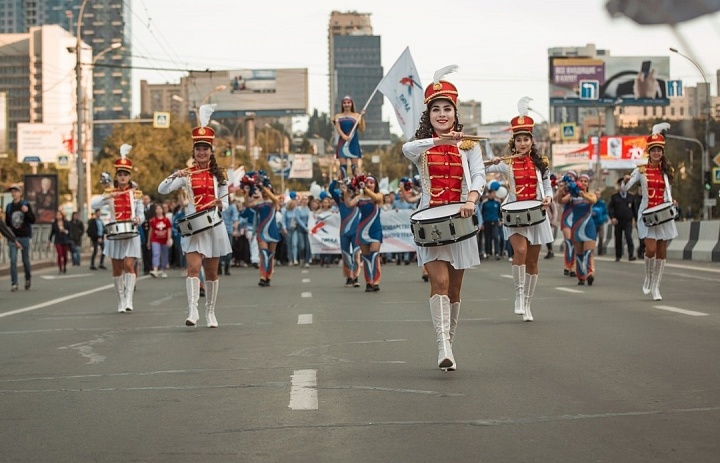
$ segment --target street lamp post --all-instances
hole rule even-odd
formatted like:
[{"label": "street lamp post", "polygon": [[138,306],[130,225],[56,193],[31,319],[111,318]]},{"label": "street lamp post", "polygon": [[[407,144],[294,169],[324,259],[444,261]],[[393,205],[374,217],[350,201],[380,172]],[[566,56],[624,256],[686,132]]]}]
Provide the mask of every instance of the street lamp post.
[{"label": "street lamp post", "polygon": [[82,61],[81,56],[82,44],[81,35],[82,19],[88,0],[83,0],[79,10],[77,21],[76,36],[76,46],[75,50],[76,54],[76,96],[77,130],[76,164],[77,174],[77,205],[79,216],[83,220],[87,220],[89,216],[86,209],[86,192],[83,186],[85,182],[84,176],[85,172],[83,145],[84,141],[83,137],[84,123],[84,104],[82,78]]},{"label": "street lamp post", "polygon": [[[706,99],[704,111],[704,117],[705,143],[704,152],[702,158],[702,169],[701,182],[703,182],[704,174],[710,170],[709,160],[710,136],[710,124],[711,106],[710,87],[707,80],[706,75],[702,67],[693,59],[674,48],[670,47],[669,50],[690,61],[700,73],[705,84],[706,92]],[[703,187],[703,204],[702,210],[703,212],[702,219],[707,220],[710,218],[709,191]]]}]

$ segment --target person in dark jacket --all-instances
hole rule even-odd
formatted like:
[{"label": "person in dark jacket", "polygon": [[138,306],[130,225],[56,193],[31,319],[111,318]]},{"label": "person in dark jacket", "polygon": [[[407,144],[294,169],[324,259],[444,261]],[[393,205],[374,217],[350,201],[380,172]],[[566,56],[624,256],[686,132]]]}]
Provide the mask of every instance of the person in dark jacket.
[{"label": "person in dark jacket", "polygon": [[77,212],[73,212],[70,221],[70,236],[71,244],[72,266],[79,266],[81,257],[82,239],[85,229],[84,223],[80,220]]},{"label": "person in dark jacket", "polygon": [[628,249],[628,256],[630,261],[636,260],[634,253],[634,246],[632,236],[633,223],[637,214],[637,205],[635,195],[619,191],[620,186],[624,180],[629,179],[629,175],[618,179],[617,183],[618,187],[618,191],[611,196],[608,208],[608,214],[614,229],[616,262],[621,260],[623,253],[623,246],[622,241],[624,233]]},{"label": "person in dark jacket", "polygon": [[11,278],[11,292],[18,291],[17,256],[18,249],[21,251],[25,277],[25,289],[29,290],[31,286],[31,276],[30,249],[32,234],[32,226],[35,222],[35,216],[30,205],[23,197],[22,186],[19,184],[12,184],[9,189],[12,196],[12,200],[7,206],[5,210],[5,223],[12,231],[21,245],[19,249],[15,243],[9,244],[9,254]]},{"label": "person in dark jacket", "polygon": [[59,273],[66,273],[67,262],[71,244],[70,233],[70,222],[66,220],[61,210],[56,211],[55,219],[52,223],[51,230],[48,240],[54,243],[56,250]]},{"label": "person in dark jacket", "polygon": [[105,229],[104,224],[101,218],[101,212],[99,208],[95,212],[95,216],[88,221],[87,234],[91,240],[93,248],[93,253],[92,251],[90,270],[97,270],[98,267],[95,267],[95,260],[99,249],[100,253],[99,268],[105,269],[104,262],[104,255],[103,251],[104,247],[104,243]]}]

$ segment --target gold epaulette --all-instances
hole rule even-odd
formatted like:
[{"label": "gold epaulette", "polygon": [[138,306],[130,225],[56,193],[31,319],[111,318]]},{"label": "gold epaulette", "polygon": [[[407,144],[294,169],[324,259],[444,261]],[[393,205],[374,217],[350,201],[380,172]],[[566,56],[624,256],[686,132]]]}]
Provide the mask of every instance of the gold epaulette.
[{"label": "gold epaulette", "polygon": [[111,194],[114,190],[114,188],[107,188],[102,192],[105,194]]},{"label": "gold epaulette", "polygon": [[548,168],[550,167],[550,162],[548,157],[546,156],[541,156],[540,158],[542,165],[543,163],[545,167]]},{"label": "gold epaulette", "polygon": [[140,190],[139,189],[135,189],[134,192],[134,199],[142,199],[143,195],[143,192]]},{"label": "gold epaulette", "polygon": [[221,177],[223,181],[227,181],[229,179],[227,173],[227,169],[223,168],[219,168],[220,174]]},{"label": "gold epaulette", "polygon": [[643,166],[639,166],[638,169],[639,172],[644,175],[646,174],[646,165],[641,165]]},{"label": "gold epaulette", "polygon": [[465,150],[469,150],[472,149],[477,142],[472,140],[466,139],[464,141],[463,139],[459,145],[459,149]]},{"label": "gold epaulette", "polygon": [[503,158],[503,162],[510,166],[511,164],[512,166],[513,159],[512,157],[508,157],[504,159]]}]

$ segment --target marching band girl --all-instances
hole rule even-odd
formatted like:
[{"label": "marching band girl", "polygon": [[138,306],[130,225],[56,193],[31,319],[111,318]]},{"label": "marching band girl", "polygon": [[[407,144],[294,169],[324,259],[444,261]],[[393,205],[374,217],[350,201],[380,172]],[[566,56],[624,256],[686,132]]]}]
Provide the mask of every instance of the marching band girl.
[{"label": "marching band girl", "polygon": [[199,215],[206,219],[201,221],[207,227],[181,238],[181,246],[187,261],[186,289],[188,304],[188,315],[185,321],[185,326],[196,326],[199,317],[198,304],[200,293],[200,273],[203,266],[205,271],[206,313],[206,323],[210,329],[218,326],[215,310],[219,287],[218,271],[219,267],[219,259],[232,251],[228,235],[222,224],[222,216],[218,208],[223,209],[228,207],[228,184],[225,170],[219,167],[215,159],[213,145],[215,133],[208,125],[215,105],[204,105],[199,108],[199,118],[200,126],[192,129],[193,151],[193,166],[176,172],[161,182],[157,191],[164,195],[184,187],[189,198],[187,215],[184,220],[188,222]]},{"label": "marching band girl", "polygon": [[108,233],[104,248],[103,254],[111,259],[113,280],[118,297],[118,312],[122,313],[134,311],[133,296],[136,280],[135,261],[142,256],[141,241],[137,228],[145,220],[144,207],[142,203],[143,192],[136,188],[131,180],[132,168],[132,162],[127,157],[132,147],[124,143],[120,148],[121,157],[114,162],[115,172],[114,186],[105,190],[103,194],[91,202],[91,209],[96,210],[107,204],[111,207],[115,222],[107,225]]},{"label": "marching band girl", "polygon": [[[459,214],[464,218],[473,217],[485,185],[485,173],[481,150],[478,144],[469,140],[462,141],[464,135],[458,119],[457,103],[458,91],[452,83],[441,79],[448,73],[456,70],[458,66],[449,66],[436,71],[433,81],[424,92],[426,108],[422,114],[414,141],[403,144],[403,153],[417,167],[422,179],[422,195],[418,209],[431,208],[452,203],[461,203]],[[480,265],[477,240],[473,237],[445,245],[417,248],[418,266],[425,266],[430,279],[430,295],[429,304],[438,347],[438,367],[446,371],[454,371],[457,367],[452,350],[454,336],[457,328],[461,299],[461,288],[465,269]]]},{"label": "marching band girl", "polygon": [[645,252],[644,257],[646,269],[645,278],[642,289],[644,294],[652,293],[653,300],[662,300],[659,288],[665,266],[668,242],[678,236],[674,217],[662,223],[652,226],[647,226],[643,220],[643,211],[666,204],[670,206],[675,204],[671,192],[674,170],[665,155],[665,139],[661,132],[670,128],[669,123],[661,123],[653,126],[652,133],[647,139],[646,151],[649,157],[647,165],[636,168],[632,173],[630,179],[621,186],[622,192],[627,192],[636,182],[640,181],[642,190],[642,200],[638,211],[637,224],[639,238],[645,240]]},{"label": "marching band girl", "polygon": [[[500,172],[506,175],[508,180],[508,194],[503,202],[503,206],[515,201],[539,201],[544,210],[551,205],[553,193],[549,176],[548,159],[539,155],[532,134],[534,122],[528,115],[530,97],[523,97],[518,104],[519,115],[511,120],[512,138],[509,143],[510,158],[501,164],[502,158],[497,157],[492,160],[493,165],[487,168],[487,172]],[[546,214],[543,220],[535,225],[511,227],[505,222],[503,226],[504,237],[510,242],[513,250],[512,269],[515,292],[514,313],[523,316],[524,321],[534,321],[530,308],[539,274],[538,261],[542,245],[553,242],[552,229]]]}]

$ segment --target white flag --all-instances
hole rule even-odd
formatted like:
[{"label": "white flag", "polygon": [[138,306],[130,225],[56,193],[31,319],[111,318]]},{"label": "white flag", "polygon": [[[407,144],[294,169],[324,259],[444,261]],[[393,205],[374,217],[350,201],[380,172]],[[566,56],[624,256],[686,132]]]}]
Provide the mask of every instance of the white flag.
[{"label": "white flag", "polygon": [[390,101],[394,109],[398,122],[402,129],[404,137],[408,140],[412,139],[419,125],[420,117],[424,109],[424,93],[418,74],[408,46],[378,85],[377,89],[383,93]]}]

